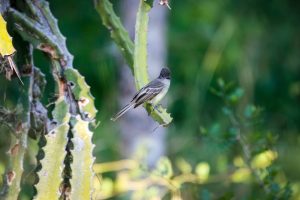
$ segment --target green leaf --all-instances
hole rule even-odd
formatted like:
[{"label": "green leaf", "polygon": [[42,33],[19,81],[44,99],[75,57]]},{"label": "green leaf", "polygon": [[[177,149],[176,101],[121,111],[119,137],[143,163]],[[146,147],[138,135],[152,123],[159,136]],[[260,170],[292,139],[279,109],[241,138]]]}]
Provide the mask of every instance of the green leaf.
[{"label": "green leaf", "polygon": [[207,180],[209,176],[210,168],[209,164],[205,162],[200,162],[202,163],[198,163],[196,167],[195,171],[198,176],[199,180],[203,182]]},{"label": "green leaf", "polygon": [[254,157],[251,163],[251,166],[255,169],[261,169],[265,168],[269,166],[277,159],[278,155],[276,151],[268,150],[265,151],[259,154]]},{"label": "green leaf", "polygon": [[246,167],[241,167],[243,168],[238,168],[231,176],[231,181],[235,183],[249,182],[247,181],[249,181],[251,177],[251,173],[250,169]]},{"label": "green leaf", "polygon": [[186,160],[182,158],[178,158],[176,161],[176,165],[179,170],[183,173],[191,173],[192,171],[192,167]]},{"label": "green leaf", "polygon": [[235,103],[239,101],[244,94],[244,90],[240,88],[238,88],[234,90],[228,97],[228,98],[231,103]]},{"label": "green leaf", "polygon": [[222,78],[218,78],[217,82],[219,87],[222,89],[223,87],[224,89],[225,84],[224,80]]},{"label": "green leaf", "polygon": [[173,171],[171,162],[167,157],[162,157],[157,163],[155,171],[154,169],[154,174],[165,178],[169,178],[173,176]]}]

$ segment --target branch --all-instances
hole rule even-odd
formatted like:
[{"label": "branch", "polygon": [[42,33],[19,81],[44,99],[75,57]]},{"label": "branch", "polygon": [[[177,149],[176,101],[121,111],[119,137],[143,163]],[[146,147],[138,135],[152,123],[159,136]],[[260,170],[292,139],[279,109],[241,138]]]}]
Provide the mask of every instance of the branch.
[{"label": "branch", "polygon": [[[242,149],[244,159],[247,166],[250,170],[254,176],[259,185],[260,185],[267,194],[271,191],[269,190],[264,182],[261,177],[258,170],[253,168],[251,164],[251,152],[250,147],[246,141],[245,140],[242,134],[242,126],[234,112],[233,111],[229,113],[229,119],[232,125],[237,131],[237,138],[236,138]],[[226,106],[228,107],[229,110],[229,107],[228,102]]]}]

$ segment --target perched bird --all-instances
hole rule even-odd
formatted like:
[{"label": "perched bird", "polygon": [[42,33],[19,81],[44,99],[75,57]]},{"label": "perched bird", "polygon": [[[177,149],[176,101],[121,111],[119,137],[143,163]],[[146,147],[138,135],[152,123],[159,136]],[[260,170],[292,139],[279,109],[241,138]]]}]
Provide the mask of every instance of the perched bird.
[{"label": "perched bird", "polygon": [[115,116],[111,118],[112,121],[116,121],[117,119],[123,115],[128,111],[133,108],[135,108],[147,102],[153,105],[155,109],[156,107],[160,101],[166,94],[169,88],[170,84],[170,70],[167,68],[163,68],[160,73],[159,77],[153,80],[138,91],[134,96],[130,103],[128,104],[118,112]]}]

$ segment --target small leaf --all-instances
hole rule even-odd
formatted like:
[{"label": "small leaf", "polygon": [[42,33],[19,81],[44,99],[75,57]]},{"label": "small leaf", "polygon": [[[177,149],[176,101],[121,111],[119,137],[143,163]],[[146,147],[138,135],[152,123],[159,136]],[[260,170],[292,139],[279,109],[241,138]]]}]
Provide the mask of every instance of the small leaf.
[{"label": "small leaf", "polygon": [[249,181],[251,176],[251,173],[249,169],[245,167],[246,168],[240,168],[235,171],[231,176],[232,183],[233,182],[238,183],[245,182]]},{"label": "small leaf", "polygon": [[113,188],[119,192],[126,192],[124,191],[128,190],[128,185],[130,184],[131,178],[132,178],[128,172],[129,171],[122,171],[117,174],[117,180],[115,182],[115,187]]},{"label": "small leaf", "polygon": [[20,74],[18,69],[14,63],[12,58],[12,54],[15,52],[15,49],[12,42],[12,39],[8,33],[6,27],[6,23],[2,16],[0,14],[0,56],[1,56],[7,59],[9,65],[12,71],[16,71],[15,72],[19,79],[22,84],[23,85],[24,85],[20,77]]},{"label": "small leaf", "polygon": [[221,78],[220,77],[217,81],[218,85],[220,88],[224,88],[225,84],[224,80]]},{"label": "small leaf", "polygon": [[259,154],[254,157],[251,163],[252,167],[255,168],[260,169],[265,168],[271,165],[273,161],[278,157],[277,152],[269,150],[266,151]]},{"label": "small leaf", "polygon": [[221,92],[216,89],[211,87],[210,90],[211,93],[219,97],[222,97],[222,92]]},{"label": "small leaf", "polygon": [[172,166],[170,161],[167,157],[163,157],[158,161],[156,169],[154,170],[154,174],[167,178],[169,178],[173,176],[173,171]]},{"label": "small leaf", "polygon": [[210,167],[208,163],[204,162],[200,162],[202,163],[198,163],[196,167],[195,171],[199,178],[199,180],[203,182],[207,180],[209,176],[210,171]]},{"label": "small leaf", "polygon": [[234,158],[233,163],[236,167],[244,167],[245,165],[245,163],[242,157],[240,156],[238,156]]},{"label": "small leaf", "polygon": [[102,195],[105,196],[111,196],[113,192],[114,186],[114,185],[113,181],[109,178],[104,178],[102,181],[101,186],[101,190],[100,190]]},{"label": "small leaf", "polygon": [[15,48],[14,48],[12,43],[12,39],[8,33],[6,27],[6,23],[2,16],[0,14],[0,55],[4,57],[4,56],[8,56],[13,54],[15,52]]},{"label": "small leaf", "polygon": [[183,173],[185,174],[187,173],[191,173],[192,171],[192,167],[186,160],[182,158],[178,158],[176,161],[176,165],[179,170]]},{"label": "small leaf", "polygon": [[241,98],[244,94],[244,90],[240,88],[235,89],[231,94],[230,94],[228,98],[230,99],[228,100],[232,103],[235,103],[241,99]]}]

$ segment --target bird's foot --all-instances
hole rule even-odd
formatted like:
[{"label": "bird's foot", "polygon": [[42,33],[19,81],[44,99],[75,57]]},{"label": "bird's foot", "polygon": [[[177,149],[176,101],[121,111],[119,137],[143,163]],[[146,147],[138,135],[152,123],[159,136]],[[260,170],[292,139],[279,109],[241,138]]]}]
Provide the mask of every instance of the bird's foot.
[{"label": "bird's foot", "polygon": [[156,104],[158,105],[153,106],[153,112],[154,110],[154,109],[160,113],[163,113],[157,108],[162,105],[160,104]]}]

